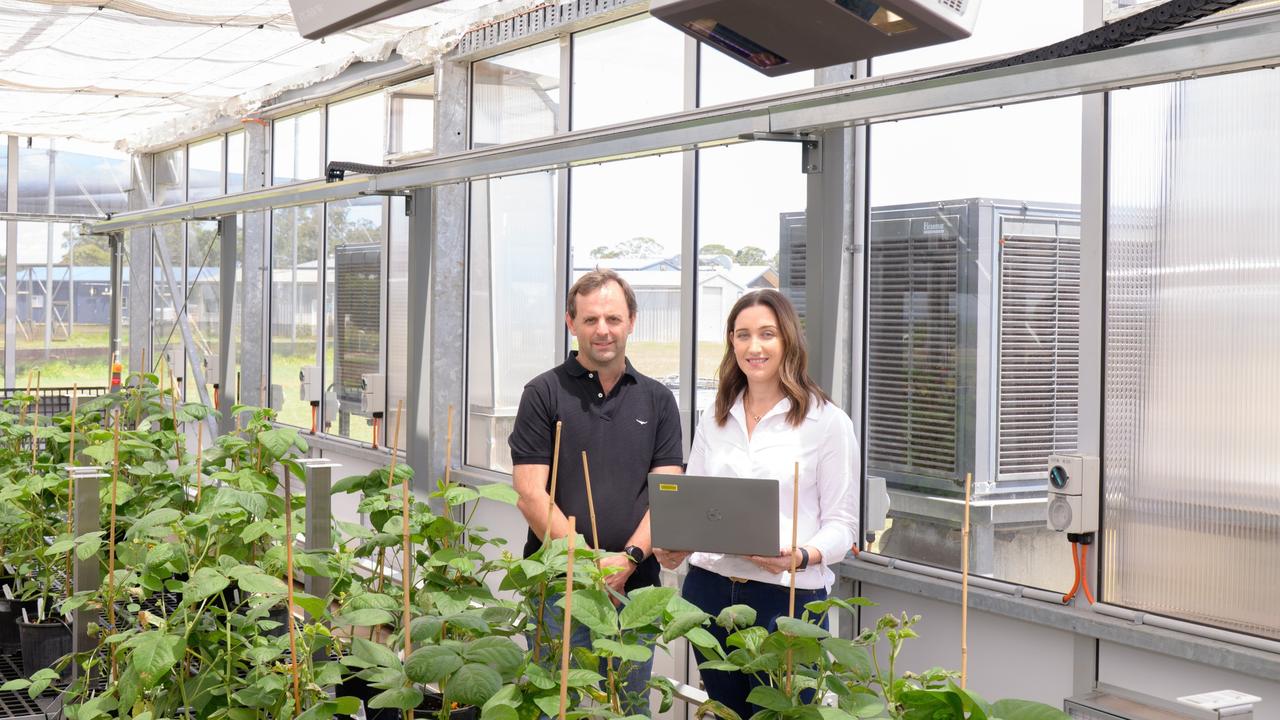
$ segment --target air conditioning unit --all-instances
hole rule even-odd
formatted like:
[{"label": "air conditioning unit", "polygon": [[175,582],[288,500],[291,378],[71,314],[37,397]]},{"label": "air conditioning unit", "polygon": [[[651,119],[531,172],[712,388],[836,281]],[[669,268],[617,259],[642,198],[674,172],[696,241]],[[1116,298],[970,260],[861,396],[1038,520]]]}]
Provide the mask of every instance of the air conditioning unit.
[{"label": "air conditioning unit", "polygon": [[319,39],[335,33],[355,28],[439,3],[444,0],[288,0],[299,34],[305,39]]},{"label": "air conditioning unit", "polygon": [[972,32],[981,0],[734,0],[651,0],[650,14],[766,75],[775,76],[841,64],[968,37]]},{"label": "air conditioning unit", "polygon": [[979,199],[872,208],[868,265],[866,453],[868,473],[885,476],[891,490],[921,491],[923,495],[962,497],[965,475],[973,473],[973,499],[1045,497],[1045,462],[1051,454],[1073,452],[1077,446],[1079,383],[1080,243],[1079,209],[1073,206]]}]

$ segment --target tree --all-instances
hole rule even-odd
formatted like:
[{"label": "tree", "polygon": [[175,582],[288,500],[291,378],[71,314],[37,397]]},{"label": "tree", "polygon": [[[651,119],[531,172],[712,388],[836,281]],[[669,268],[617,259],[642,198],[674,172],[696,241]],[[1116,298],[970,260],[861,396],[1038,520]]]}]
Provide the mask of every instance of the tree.
[{"label": "tree", "polygon": [[664,252],[664,247],[655,239],[648,237],[635,237],[618,243],[615,247],[599,246],[592,250],[590,255],[593,259],[638,258],[661,256]]},{"label": "tree", "polygon": [[761,248],[754,246],[746,246],[737,252],[734,256],[735,263],[742,266],[757,266],[767,264],[767,256],[766,251]]},{"label": "tree", "polygon": [[94,266],[98,267],[109,266],[111,256],[109,244],[109,239],[105,236],[89,236],[77,237],[69,229],[64,235],[68,250],[56,264],[61,265],[69,265],[73,259],[75,266],[86,267]]},{"label": "tree", "polygon": [[735,252],[723,244],[715,243],[711,243],[701,247],[699,251],[699,255],[724,255],[732,258],[735,256]]}]

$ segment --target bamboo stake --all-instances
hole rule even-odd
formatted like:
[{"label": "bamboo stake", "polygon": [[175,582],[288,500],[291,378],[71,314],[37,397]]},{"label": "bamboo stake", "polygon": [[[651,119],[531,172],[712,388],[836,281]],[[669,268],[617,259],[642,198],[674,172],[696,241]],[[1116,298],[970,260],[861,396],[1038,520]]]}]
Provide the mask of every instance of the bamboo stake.
[{"label": "bamboo stake", "polygon": [[[793,490],[793,507],[791,541],[791,559],[789,597],[789,616],[795,618],[795,611],[796,578],[797,562],[795,557],[796,550],[798,527],[799,494],[800,476],[800,462],[795,462],[794,467]],[[788,648],[786,661],[787,665],[787,694],[791,695],[794,674],[792,649]]]},{"label": "bamboo stake", "polygon": [[447,430],[444,478],[444,483],[446,488],[450,487],[451,475],[451,470],[454,417],[454,407],[452,404],[448,406],[447,415]]},{"label": "bamboo stake", "polygon": [[284,489],[285,522],[286,576],[286,621],[288,622],[291,662],[290,662],[294,703],[291,717],[298,717],[300,706],[300,677],[296,641],[296,631],[293,614],[294,602],[294,581],[293,558],[294,535],[292,529],[291,482],[287,468],[282,465]]},{"label": "bamboo stake", "polygon": [[597,526],[592,494],[592,488],[590,479],[588,459],[585,449],[581,454],[583,466],[584,477],[588,502],[588,506],[593,536],[593,547],[598,550],[600,549]]},{"label": "bamboo stake", "polygon": [[[552,525],[554,515],[559,456],[562,426],[562,421],[557,421],[555,428],[554,445],[551,470],[550,491],[545,529],[543,534],[542,547],[546,547],[550,541]],[[534,657],[536,663],[540,658],[543,624],[542,620],[545,609],[545,604],[547,585],[544,580],[541,589],[535,630]]]},{"label": "bamboo stake", "polygon": [[[402,572],[403,610],[402,620],[404,639],[404,656],[407,660],[412,651],[411,636],[411,590],[413,586],[413,561],[410,532],[410,484],[409,477],[407,473],[402,481],[402,495],[403,499],[402,512],[403,551]],[[393,447],[398,445],[401,416],[403,411],[403,399],[397,402],[395,429],[393,439]],[[405,713],[406,720],[414,720],[414,708],[409,708]],[[396,459],[395,450],[393,450],[392,460],[393,468]]]},{"label": "bamboo stake", "polygon": [[565,720],[567,708],[567,698],[569,663],[571,644],[568,640],[571,636],[573,581],[573,577],[576,528],[576,519],[573,515],[567,518],[569,527],[568,536],[568,554],[566,576],[565,611],[561,648],[560,706],[559,715],[559,720]]},{"label": "bamboo stake", "polygon": [[40,381],[41,375],[40,371],[36,371],[35,403],[32,415],[31,460],[32,471],[34,472],[37,459],[38,439],[39,401]]},{"label": "bamboo stake", "polygon": [[[113,460],[109,528],[108,536],[109,548],[107,575],[108,593],[107,592],[108,634],[114,634],[115,630],[114,593],[114,576],[116,552],[117,491],[119,472],[119,450],[121,419],[121,410],[117,409],[113,434]],[[114,681],[118,676],[117,658],[115,650],[116,644],[111,642],[111,677]]]},{"label": "bamboo stake", "polygon": [[[25,392],[26,396],[31,394],[32,382],[34,375],[34,370],[30,370],[28,374]],[[20,425],[25,424],[25,421],[27,413],[28,405],[24,402],[21,409],[19,423]]]},{"label": "bamboo stake", "polygon": [[[78,384],[73,384],[73,391],[70,401],[70,433],[68,463],[68,492],[67,531],[69,537],[74,537],[74,505],[75,489],[74,470],[72,469],[75,465],[75,443]],[[67,597],[70,598],[73,592],[73,585],[71,581],[73,570],[73,550],[68,550],[66,561],[66,585]]]},{"label": "bamboo stake", "polygon": [[[594,508],[587,453],[584,449],[581,454],[583,466],[584,478],[588,502],[589,515],[593,536],[592,544],[596,550],[600,550],[596,514]],[[621,713],[619,700],[617,696],[615,670],[611,661],[607,667],[608,683],[610,691],[611,703],[614,712]],[[597,568],[601,567],[599,560],[597,560]]]},{"label": "bamboo stake", "polygon": [[[398,446],[400,430],[400,421],[403,404],[403,400],[399,400],[397,406],[396,422],[393,437],[392,448],[387,487],[389,492],[394,486],[394,476],[398,455]],[[378,582],[376,591],[381,592],[385,584],[385,563],[386,559],[385,548],[380,548],[377,563]]]},{"label": "bamboo stake", "polygon": [[967,689],[967,629],[969,582],[969,548],[970,526],[971,485],[972,473],[966,473],[965,484],[965,503],[962,530],[962,606],[961,639],[961,689]]}]

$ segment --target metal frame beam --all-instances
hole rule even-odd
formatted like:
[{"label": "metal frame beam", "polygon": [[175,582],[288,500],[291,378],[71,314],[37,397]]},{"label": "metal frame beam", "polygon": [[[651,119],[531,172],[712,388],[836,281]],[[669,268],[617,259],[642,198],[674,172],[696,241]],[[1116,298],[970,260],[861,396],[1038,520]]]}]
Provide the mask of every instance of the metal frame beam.
[{"label": "metal frame beam", "polygon": [[17,276],[17,220],[10,216],[17,216],[18,198],[19,142],[18,136],[10,135],[5,138],[7,145],[7,159],[6,251],[4,272],[6,292],[4,302],[4,387],[14,387],[16,366]]},{"label": "metal frame beam", "polygon": [[[375,176],[361,176],[338,183],[310,182],[227,196],[213,200],[180,204],[143,212],[122,213],[109,220],[90,224],[93,232],[109,232],[146,225],[221,216],[233,212],[294,205],[457,182],[472,179],[607,161],[733,142],[741,135],[759,132],[805,132],[1125,88],[1130,86],[1234,72],[1280,64],[1280,18],[1273,15],[1226,22],[1108,51],[962,75],[859,80],[740,103],[474,151],[442,142],[453,137],[442,131],[438,157],[404,169]],[[458,90],[466,97],[465,83]]]},{"label": "metal frame beam", "polygon": [[220,314],[217,377],[210,378],[219,390],[218,405],[219,416],[217,424],[219,436],[229,434],[234,426],[231,409],[235,402],[234,394],[230,390],[233,376],[232,365],[234,360],[232,327],[234,320],[236,265],[237,215],[228,215],[220,219],[218,236],[219,244],[219,306]]}]

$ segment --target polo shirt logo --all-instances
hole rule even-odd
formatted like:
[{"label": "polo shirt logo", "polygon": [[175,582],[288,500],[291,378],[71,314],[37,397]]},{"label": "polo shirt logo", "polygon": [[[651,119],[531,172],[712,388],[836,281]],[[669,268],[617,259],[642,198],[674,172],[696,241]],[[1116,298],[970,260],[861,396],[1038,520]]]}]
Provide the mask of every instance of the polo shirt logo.
[{"label": "polo shirt logo", "polygon": [[648,424],[648,421],[642,420],[641,420],[637,418],[636,421],[639,424],[643,426]]}]

